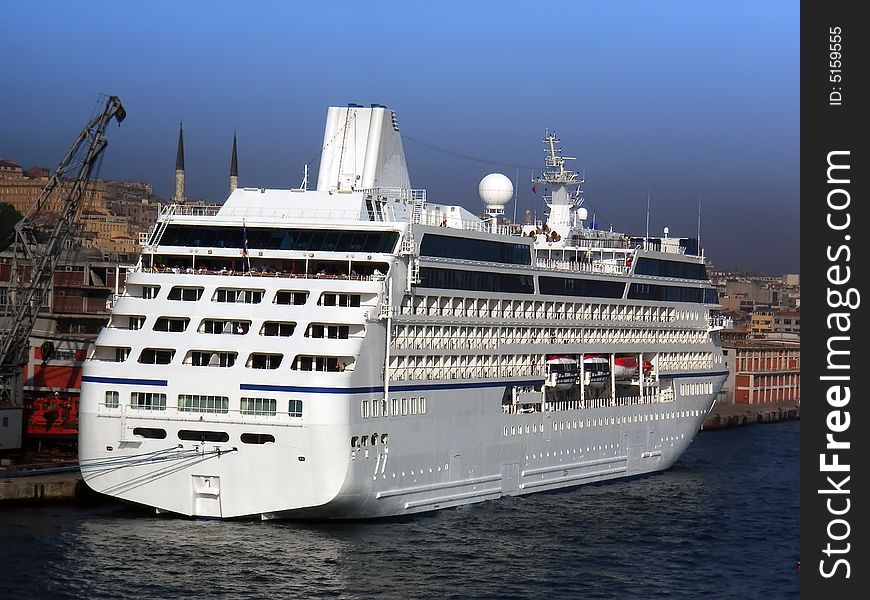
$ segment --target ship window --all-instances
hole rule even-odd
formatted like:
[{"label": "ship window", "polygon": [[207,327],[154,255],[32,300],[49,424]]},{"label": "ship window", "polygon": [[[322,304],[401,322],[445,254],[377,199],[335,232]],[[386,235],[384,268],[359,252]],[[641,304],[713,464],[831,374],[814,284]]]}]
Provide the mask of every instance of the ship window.
[{"label": "ship window", "polygon": [[368,418],[369,416],[369,401],[367,400],[362,400],[361,403],[361,414],[362,418]]},{"label": "ship window", "polygon": [[268,398],[254,398],[242,397],[240,400],[240,414],[268,416],[275,416],[277,411],[277,400]]},{"label": "ship window", "polygon": [[199,330],[201,333],[212,334],[245,335],[249,330],[251,321],[219,319],[204,319],[201,324]]},{"label": "ship window", "polygon": [[226,367],[233,367],[238,354],[234,352],[222,352],[203,350],[194,350],[190,352],[186,363],[195,366]]},{"label": "ship window", "polygon": [[377,445],[378,441],[379,438],[377,433],[373,433],[375,434],[372,434],[370,440],[370,444],[373,446]]},{"label": "ship window", "polygon": [[264,290],[250,289],[235,289],[219,288],[216,291],[212,301],[224,303],[243,303],[256,304],[262,301]]},{"label": "ship window", "polygon": [[229,440],[229,436],[226,432],[214,431],[179,430],[178,434],[178,438],[186,441],[209,442],[226,442]]},{"label": "ship window", "polygon": [[353,436],[351,439],[351,446],[352,448],[356,448],[358,446],[359,438],[358,436]]},{"label": "ship window", "polygon": [[278,368],[282,362],[283,356],[282,354],[259,353],[252,353],[249,358],[247,366],[253,369],[260,369],[273,370]]},{"label": "ship window", "polygon": [[386,444],[388,441],[389,436],[385,433],[382,433],[381,436],[381,442],[382,444]]},{"label": "ship window", "polygon": [[696,288],[648,284],[639,284],[635,283],[630,286],[628,297],[630,299],[683,302],[706,303],[714,304],[718,302],[716,290],[712,288]]},{"label": "ship window", "polygon": [[392,398],[391,401],[391,412],[393,416],[398,416],[399,414],[399,402],[398,398]]},{"label": "ship window", "polygon": [[203,294],[204,288],[200,287],[191,287],[175,286],[170,291],[168,295],[168,300],[187,301],[198,301]]},{"label": "ship window", "polygon": [[314,323],[309,325],[308,329],[306,333],[306,337],[317,338],[340,339],[347,339],[349,335],[349,325],[331,325]]},{"label": "ship window", "polygon": [[379,401],[373,399],[372,404],[372,418],[376,418],[380,416],[380,405]]},{"label": "ship window", "polygon": [[510,264],[531,265],[531,250],[529,244],[509,243],[476,239],[468,237],[427,234],[423,237],[420,247],[420,256],[428,256]]},{"label": "ship window", "polygon": [[416,415],[419,407],[418,400],[415,396],[410,399],[410,414],[412,415]]},{"label": "ship window", "polygon": [[134,330],[140,330],[145,320],[145,316],[137,315],[116,315],[118,314],[112,316],[109,327],[112,328]]},{"label": "ship window", "polygon": [[250,433],[243,433],[240,437],[241,443],[252,444],[258,444],[275,443],[275,438],[272,434]]},{"label": "ship window", "polygon": [[404,398],[401,398],[401,415],[404,415],[403,416],[408,414],[408,411],[407,398],[402,397]]},{"label": "ship window", "polygon": [[150,410],[166,410],[166,394],[149,392],[131,392],[130,406],[135,409]]},{"label": "ship window", "polygon": [[119,391],[105,391],[105,406],[108,408],[117,408],[119,405]]},{"label": "ship window", "polygon": [[578,296],[591,297],[622,298],[625,284],[621,282],[574,278],[550,277],[540,276],[539,281],[541,294],[552,295]]},{"label": "ship window", "polygon": [[534,277],[530,275],[522,275],[492,272],[483,272],[468,270],[462,270],[421,267],[419,287],[473,291],[534,294]]},{"label": "ship window", "polygon": [[176,351],[173,349],[144,348],[141,353],[138,362],[145,364],[169,364],[172,360]]},{"label": "ship window", "polygon": [[156,298],[161,286],[142,286],[142,293],[141,297],[144,299],[152,299]]},{"label": "ship window", "polygon": [[250,249],[385,253],[392,253],[398,240],[398,231],[365,231],[262,227],[186,225],[182,224],[170,224],[161,238],[161,245],[168,246],[228,248],[241,249],[246,238]]},{"label": "ship window", "polygon": [[380,399],[379,401],[381,414],[386,417],[387,416],[389,416],[388,403],[386,399]]},{"label": "ship window", "polygon": [[182,332],[186,330],[190,320],[189,318],[165,317],[159,317],[155,322],[153,329],[156,331],[171,332]]},{"label": "ship window", "polygon": [[286,305],[304,305],[307,300],[308,292],[301,291],[279,290],[276,294],[274,302],[277,304]]},{"label": "ship window", "polygon": [[265,321],[261,329],[260,335],[267,336],[272,336],[287,337],[292,336],[295,330],[296,323],[292,322],[287,322]]},{"label": "ship window", "polygon": [[229,401],[228,397],[221,396],[180,394],[178,397],[178,410],[184,412],[218,413],[223,414],[228,413]]},{"label": "ship window", "polygon": [[657,259],[644,257],[639,257],[635,269],[634,274],[687,279],[706,280],[708,279],[704,263],[696,263]]},{"label": "ship window", "polygon": [[336,372],[343,371],[346,367],[346,363],[341,361],[336,357],[310,356],[304,356],[300,355],[295,358],[290,369],[305,371],[321,371]]},{"label": "ship window", "polygon": [[345,294],[325,292],[321,296],[318,304],[322,306],[356,307],[360,307],[361,296],[357,294]]},{"label": "ship window", "polygon": [[303,404],[302,400],[294,399],[290,399],[288,406],[288,415],[291,417],[296,417],[298,418],[303,416]]},{"label": "ship window", "polygon": [[155,428],[137,427],[133,429],[133,435],[139,437],[150,439],[165,439],[167,435],[165,429]]}]

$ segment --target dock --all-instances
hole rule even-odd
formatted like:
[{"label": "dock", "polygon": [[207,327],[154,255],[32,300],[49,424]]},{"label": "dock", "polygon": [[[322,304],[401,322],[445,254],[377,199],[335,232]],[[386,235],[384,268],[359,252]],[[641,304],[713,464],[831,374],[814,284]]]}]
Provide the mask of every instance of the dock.
[{"label": "dock", "polygon": [[59,501],[66,502],[82,498],[90,491],[79,473],[70,473],[59,475],[37,475],[24,477],[20,476],[9,477],[7,473],[0,472],[0,505],[10,503],[45,503]]},{"label": "dock", "polygon": [[770,423],[800,419],[800,404],[791,403],[767,404],[717,404],[713,406],[704,423],[702,430],[718,430],[760,423]]}]

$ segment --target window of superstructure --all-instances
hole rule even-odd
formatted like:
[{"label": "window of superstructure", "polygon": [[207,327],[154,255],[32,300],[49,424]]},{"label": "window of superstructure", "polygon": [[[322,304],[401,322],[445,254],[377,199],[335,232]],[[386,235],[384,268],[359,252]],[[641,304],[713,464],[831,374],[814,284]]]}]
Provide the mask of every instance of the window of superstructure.
[{"label": "window of superstructure", "polygon": [[318,305],[325,306],[354,307],[359,307],[361,302],[361,296],[358,294],[351,294],[324,292],[318,301]]},{"label": "window of superstructure", "polygon": [[224,396],[202,395],[179,394],[178,399],[178,410],[184,412],[194,412],[224,414],[229,412],[229,398]]},{"label": "window of superstructure", "polygon": [[532,294],[534,290],[534,277],[530,275],[525,275],[495,272],[424,267],[420,268],[420,280],[419,287],[473,291]]},{"label": "window of superstructure", "polygon": [[692,302],[699,303],[716,303],[717,299],[716,290],[712,288],[692,288],[688,287],[648,284],[632,283],[629,290],[628,295],[629,299],[660,301]]},{"label": "window of superstructure", "polygon": [[237,353],[233,352],[202,350],[191,350],[185,363],[195,366],[224,367],[232,367],[237,357]]},{"label": "window of superstructure", "polygon": [[426,256],[510,264],[525,265],[531,265],[531,250],[529,244],[525,244],[476,239],[468,237],[439,235],[427,233],[423,237],[420,247],[420,256]]},{"label": "window of superstructure", "polygon": [[135,409],[148,410],[166,410],[166,400],[167,396],[165,393],[143,392],[131,392],[130,406]]},{"label": "window of superstructure", "polygon": [[142,286],[141,297],[144,299],[152,299],[156,298],[160,290],[160,286]]},{"label": "window of superstructure", "polygon": [[248,367],[254,369],[260,369],[273,370],[279,368],[283,359],[283,355],[274,353],[252,353],[249,358],[247,364]]},{"label": "window of superstructure", "polygon": [[150,348],[146,348],[141,351],[138,361],[139,363],[148,364],[170,364],[175,354],[175,349]]},{"label": "window of superstructure", "polygon": [[303,305],[307,302],[308,292],[303,291],[285,290],[279,290],[275,296],[274,303],[282,305]]},{"label": "window of superstructure", "polygon": [[361,417],[364,418],[368,418],[370,413],[369,412],[369,401],[367,400],[362,400],[361,403]]},{"label": "window of superstructure", "polygon": [[142,315],[122,315],[116,314],[111,316],[111,321],[109,325],[110,328],[134,330],[138,330],[141,329],[145,321],[146,317]]},{"label": "window of superstructure", "polygon": [[271,416],[275,416],[277,412],[277,400],[270,398],[260,398],[242,397],[240,400],[240,413],[248,415]]},{"label": "window of superstructure", "polygon": [[686,279],[708,280],[705,264],[701,263],[686,262],[651,258],[645,257],[639,257],[635,267],[635,274]]},{"label": "window of superstructure", "polygon": [[266,321],[263,324],[259,335],[277,337],[287,337],[292,336],[295,330],[296,323],[292,322],[287,322]]},{"label": "window of superstructure", "polygon": [[117,408],[119,405],[119,399],[120,395],[118,391],[109,390],[105,392],[105,406],[108,408]]},{"label": "window of superstructure", "polygon": [[258,289],[245,289],[223,288],[218,288],[213,297],[213,302],[226,303],[238,303],[257,304],[262,301],[264,290]]},{"label": "window of superstructure", "polygon": [[306,332],[306,337],[317,338],[340,339],[348,339],[349,333],[349,326],[345,325],[335,325],[316,323],[311,323]]},{"label": "window of superstructure", "polygon": [[288,402],[288,414],[290,417],[299,418],[303,416],[303,401],[296,399],[290,399]]},{"label": "window of superstructure", "polygon": [[626,284],[620,282],[590,279],[557,277],[539,276],[539,285],[541,294],[552,295],[616,298],[622,298]]},{"label": "window of superstructure", "polygon": [[299,355],[294,360],[290,369],[305,371],[318,371],[339,372],[345,370],[346,363],[340,360],[339,357],[309,356]]},{"label": "window of superstructure", "polygon": [[182,332],[186,330],[190,320],[189,318],[175,317],[159,317],[155,322],[153,329],[154,331],[171,332]]},{"label": "window of superstructure", "polygon": [[171,224],[166,229],[160,241],[162,246],[233,248],[241,249],[246,239],[249,249],[289,250],[345,252],[393,253],[398,239],[398,231],[372,231],[292,228],[227,226],[206,226]]},{"label": "window of superstructure", "polygon": [[170,291],[167,297],[169,300],[182,301],[198,301],[201,297],[205,288],[199,287],[194,287],[174,286]]},{"label": "window of superstructure", "polygon": [[244,320],[220,319],[204,319],[201,323],[199,329],[199,333],[214,334],[239,335],[243,335],[248,333],[251,323],[250,321]]}]

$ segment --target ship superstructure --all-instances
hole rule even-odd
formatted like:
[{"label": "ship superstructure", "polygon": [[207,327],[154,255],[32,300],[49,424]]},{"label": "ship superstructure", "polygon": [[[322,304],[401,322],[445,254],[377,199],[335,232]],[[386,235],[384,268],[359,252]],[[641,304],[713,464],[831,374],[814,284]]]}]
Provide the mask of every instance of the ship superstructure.
[{"label": "ship superstructure", "polygon": [[202,517],[301,517],[354,518],[406,514],[661,470],[673,464],[697,433],[726,375],[712,311],[719,305],[694,239],[634,237],[586,227],[578,176],[566,169],[554,136],[546,135],[550,215],[546,223],[518,226],[499,222],[510,193],[501,176],[484,178],[480,191],[487,208],[483,220],[462,207],[429,203],[424,191],[411,189],[395,113],[383,107],[329,108],[316,190],[235,189],[222,207],[168,206],[162,213],[84,369],[80,413],[80,456],[85,479],[93,489],[163,511]]}]

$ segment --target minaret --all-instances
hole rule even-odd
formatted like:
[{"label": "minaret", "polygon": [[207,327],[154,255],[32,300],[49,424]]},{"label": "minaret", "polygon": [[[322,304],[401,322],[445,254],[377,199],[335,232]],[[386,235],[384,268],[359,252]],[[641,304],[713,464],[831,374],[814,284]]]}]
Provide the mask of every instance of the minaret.
[{"label": "minaret", "polygon": [[234,133],[232,149],[229,183],[229,191],[231,195],[238,187],[238,171],[237,148],[236,134]]},{"label": "minaret", "polygon": [[184,192],[184,156],[183,133],[183,127],[180,123],[177,151],[175,178],[175,194],[173,200],[176,203],[183,203],[185,199]]}]

